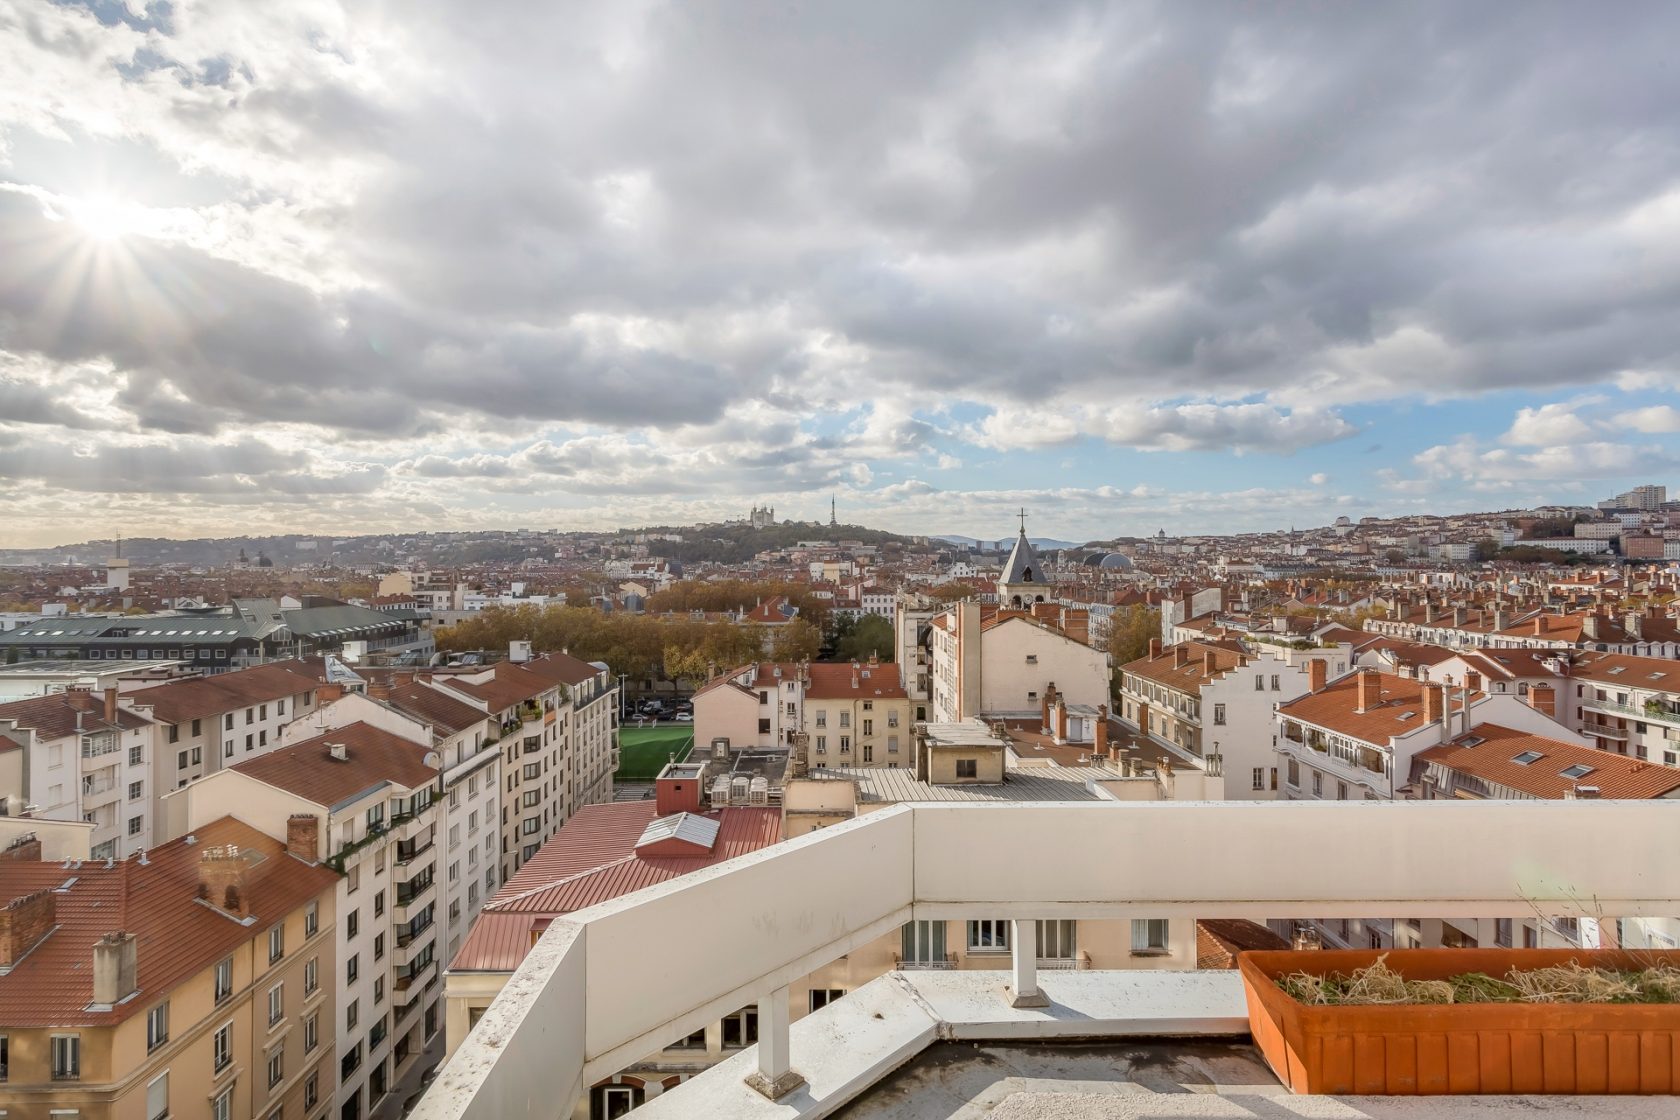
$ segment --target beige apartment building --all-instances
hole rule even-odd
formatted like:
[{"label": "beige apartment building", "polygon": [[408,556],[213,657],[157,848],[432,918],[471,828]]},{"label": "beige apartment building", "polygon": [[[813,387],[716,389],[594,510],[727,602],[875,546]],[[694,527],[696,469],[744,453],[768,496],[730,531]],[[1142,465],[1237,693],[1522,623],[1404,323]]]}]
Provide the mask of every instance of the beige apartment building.
[{"label": "beige apartment building", "polygon": [[812,765],[908,767],[914,766],[914,743],[911,733],[911,703],[894,666],[872,662],[810,663],[802,667],[800,677],[804,682],[803,712]]},{"label": "beige apartment building", "polygon": [[312,834],[299,833],[296,850],[231,817],[220,817],[186,836],[127,859],[71,864],[42,861],[32,841],[13,845],[0,859],[0,1105],[8,1119],[203,1120],[280,1116],[317,1120],[331,1110],[336,1079],[331,1032],[335,1007],[334,897],[338,876],[314,860]]}]

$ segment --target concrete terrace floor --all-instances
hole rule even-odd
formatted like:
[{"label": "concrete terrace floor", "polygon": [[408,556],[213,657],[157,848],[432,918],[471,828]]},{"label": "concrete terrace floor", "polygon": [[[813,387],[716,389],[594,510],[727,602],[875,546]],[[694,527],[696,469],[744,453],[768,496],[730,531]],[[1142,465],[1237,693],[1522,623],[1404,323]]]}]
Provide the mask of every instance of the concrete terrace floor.
[{"label": "concrete terrace floor", "polygon": [[1196,1120],[1423,1120],[1436,1117],[1477,1119],[1521,1115],[1627,1118],[1641,1120],[1680,1115],[1675,1098],[1491,1097],[1293,1097],[1273,1076],[1256,1050],[1246,1041],[1166,1039],[1075,1043],[938,1042],[833,1115],[839,1120]]}]

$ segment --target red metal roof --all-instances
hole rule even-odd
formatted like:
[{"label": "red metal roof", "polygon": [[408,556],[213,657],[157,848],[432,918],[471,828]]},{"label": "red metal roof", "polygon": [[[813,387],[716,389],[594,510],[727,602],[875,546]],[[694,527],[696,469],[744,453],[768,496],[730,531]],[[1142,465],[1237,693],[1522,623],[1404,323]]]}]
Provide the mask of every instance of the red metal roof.
[{"label": "red metal roof", "polygon": [[712,851],[706,856],[655,856],[636,852],[636,843],[657,814],[654,802],[643,801],[591,806],[582,809],[511,878],[486,905],[450,966],[451,971],[513,971],[530,949],[535,932],[554,917],[589,907],[774,844],[780,839],[780,810],[763,808],[728,808],[703,815],[719,822],[720,830]]}]

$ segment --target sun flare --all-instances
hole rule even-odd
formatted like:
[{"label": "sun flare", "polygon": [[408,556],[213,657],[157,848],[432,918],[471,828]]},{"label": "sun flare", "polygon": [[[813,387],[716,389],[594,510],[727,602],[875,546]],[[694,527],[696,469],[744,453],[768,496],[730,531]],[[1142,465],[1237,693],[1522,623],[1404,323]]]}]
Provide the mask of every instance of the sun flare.
[{"label": "sun flare", "polygon": [[115,241],[139,230],[143,214],[141,207],[110,196],[89,196],[69,202],[67,207],[72,220],[90,236],[101,241]]}]

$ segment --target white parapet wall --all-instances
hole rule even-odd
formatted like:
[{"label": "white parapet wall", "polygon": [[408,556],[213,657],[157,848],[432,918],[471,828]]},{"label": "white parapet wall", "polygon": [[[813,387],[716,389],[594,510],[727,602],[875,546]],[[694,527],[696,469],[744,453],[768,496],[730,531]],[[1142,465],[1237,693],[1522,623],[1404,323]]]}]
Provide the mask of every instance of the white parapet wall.
[{"label": "white parapet wall", "polygon": [[1675,835],[1676,809],[1664,802],[1335,802],[1331,801],[902,805],[833,826],[555,921],[443,1071],[414,1114],[417,1120],[562,1118],[587,1085],[897,927],[909,918],[1366,917],[1374,914],[1627,917],[1680,915],[1680,865],[1655,846],[1626,840]]}]

